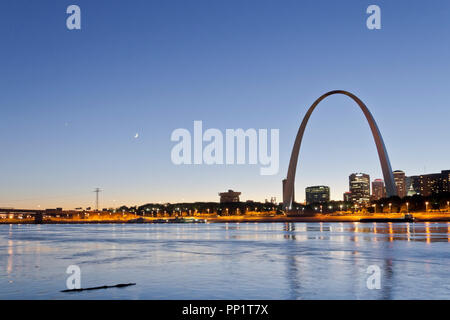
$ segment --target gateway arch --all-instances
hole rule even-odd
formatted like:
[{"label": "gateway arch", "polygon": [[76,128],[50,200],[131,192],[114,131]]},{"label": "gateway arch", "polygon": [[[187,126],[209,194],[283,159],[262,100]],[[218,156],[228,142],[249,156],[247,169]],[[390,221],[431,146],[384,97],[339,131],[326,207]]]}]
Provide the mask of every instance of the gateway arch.
[{"label": "gateway arch", "polygon": [[297,134],[291,155],[287,176],[287,178],[283,180],[283,208],[287,210],[291,209],[294,198],[294,183],[298,159],[299,153],[304,132],[309,119],[312,113],[318,104],[327,97],[336,94],[342,94],[351,98],[356,102],[363,112],[369,124],[377,149],[385,182],[387,197],[398,195],[395,185],[392,171],[388,155],[381,134],[373,117],[366,106],[358,97],[351,93],[343,90],[334,90],[326,93],[319,97],[311,106],[304,117]]}]

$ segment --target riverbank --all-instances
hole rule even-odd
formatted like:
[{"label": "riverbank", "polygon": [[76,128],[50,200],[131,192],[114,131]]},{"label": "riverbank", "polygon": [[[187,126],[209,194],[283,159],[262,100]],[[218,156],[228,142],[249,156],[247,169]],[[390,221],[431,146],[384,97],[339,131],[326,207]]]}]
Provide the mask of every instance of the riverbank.
[{"label": "riverbank", "polygon": [[[314,216],[297,216],[275,215],[266,216],[262,215],[217,216],[215,215],[208,215],[178,219],[171,217],[158,218],[148,217],[136,219],[136,216],[129,219],[78,219],[48,218],[44,219],[43,224],[109,224],[138,223],[194,223],[198,221],[202,222],[211,223],[282,223],[305,222],[358,222],[362,219],[369,218],[377,218],[382,219],[386,218],[399,219],[403,218],[404,214],[383,214],[361,215],[346,214],[342,215],[331,215],[319,214]],[[450,213],[422,213],[413,213],[414,218],[419,222],[450,222]],[[35,224],[34,219],[4,219],[0,221],[0,224]]]},{"label": "riverbank", "polygon": [[[317,215],[308,217],[304,216],[286,216],[264,217],[240,216],[231,216],[212,218],[208,219],[208,222],[214,223],[227,222],[358,222],[362,219],[369,218],[385,218],[400,219],[404,217],[404,214],[378,214],[374,215]],[[415,213],[414,216],[418,222],[450,222],[450,213],[438,213],[440,214],[432,213]]]}]

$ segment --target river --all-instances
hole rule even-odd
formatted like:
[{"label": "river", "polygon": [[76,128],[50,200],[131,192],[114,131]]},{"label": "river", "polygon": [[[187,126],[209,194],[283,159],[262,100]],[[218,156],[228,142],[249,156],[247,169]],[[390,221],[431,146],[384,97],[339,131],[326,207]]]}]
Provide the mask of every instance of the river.
[{"label": "river", "polygon": [[[111,224],[69,225],[0,225],[0,299],[450,299],[450,223],[210,223],[206,224]],[[66,289],[67,267],[77,265],[81,271],[81,284],[82,288],[133,282],[136,286],[89,291],[64,293],[59,291]],[[367,286],[373,270],[379,270],[379,289]]]}]

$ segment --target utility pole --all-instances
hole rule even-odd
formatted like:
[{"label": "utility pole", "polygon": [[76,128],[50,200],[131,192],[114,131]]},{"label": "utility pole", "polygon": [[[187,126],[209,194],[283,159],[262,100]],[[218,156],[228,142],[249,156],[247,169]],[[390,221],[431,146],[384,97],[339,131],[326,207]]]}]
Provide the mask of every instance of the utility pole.
[{"label": "utility pole", "polygon": [[99,199],[99,194],[102,190],[98,188],[96,188],[93,192],[97,193],[96,194],[96,212],[100,211],[99,210],[99,205],[98,207]]}]

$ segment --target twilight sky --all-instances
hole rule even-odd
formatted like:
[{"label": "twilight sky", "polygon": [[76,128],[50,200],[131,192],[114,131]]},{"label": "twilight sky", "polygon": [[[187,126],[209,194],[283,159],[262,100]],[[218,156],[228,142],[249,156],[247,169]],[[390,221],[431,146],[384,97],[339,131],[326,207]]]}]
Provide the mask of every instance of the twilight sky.
[{"label": "twilight sky", "polygon": [[[281,180],[285,177],[292,146],[303,115],[316,98],[330,90],[341,89],[353,92],[364,101],[377,121],[389,154],[393,170],[400,169],[411,175],[450,169],[450,102],[450,2],[446,0],[422,1],[317,1],[215,0],[119,1],[49,0],[37,1],[7,0],[0,3],[0,207],[85,207],[94,205],[94,187],[102,188],[100,207],[142,204],[149,202],[218,201],[217,193],[231,188],[242,192],[242,200],[262,201],[274,195],[281,202]],[[348,187],[348,175],[353,172],[366,172],[374,179],[383,177],[369,127],[360,109],[346,96],[332,96],[319,105],[310,120],[300,154],[296,183],[296,200],[303,200],[305,186],[324,184],[330,186],[332,199],[340,200]],[[280,171],[274,176],[260,176],[259,165],[196,165],[174,166],[169,155],[175,143],[169,140],[173,130],[184,127],[193,133],[193,120],[202,120],[204,129],[280,129]],[[82,29],[70,31],[66,27],[66,7],[74,3],[81,7]],[[382,30],[366,29],[366,9],[371,3],[381,6]]]}]

